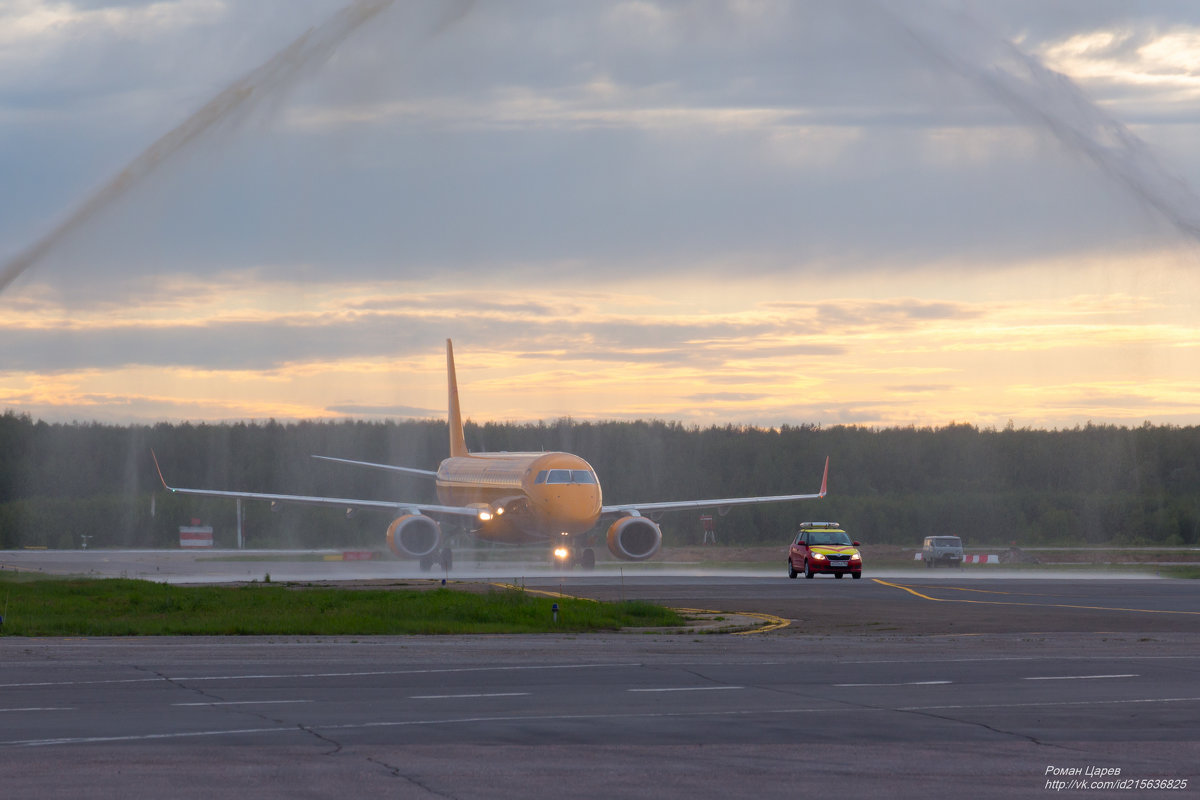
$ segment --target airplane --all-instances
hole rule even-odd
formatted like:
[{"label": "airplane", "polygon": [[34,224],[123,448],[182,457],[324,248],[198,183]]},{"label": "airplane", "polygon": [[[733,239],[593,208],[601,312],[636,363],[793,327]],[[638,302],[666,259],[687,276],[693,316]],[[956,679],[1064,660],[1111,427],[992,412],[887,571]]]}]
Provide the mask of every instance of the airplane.
[{"label": "airplane", "polygon": [[324,456],[313,457],[337,463],[425,476],[435,480],[439,504],[182,488],[169,486],[152,451],[155,466],[164,489],[173,493],[285,503],[303,503],[345,507],[348,515],[358,508],[384,509],[397,514],[386,530],[387,547],[399,558],[419,560],[422,570],[430,570],[435,563],[451,570],[454,556],[443,535],[441,519],[456,521],[479,540],[512,544],[547,543],[556,562],[588,569],[595,567],[595,554],[586,537],[602,518],[613,518],[606,535],[607,548],[616,559],[641,562],[654,556],[661,547],[662,533],[658,524],[647,516],[670,511],[717,508],[723,514],[732,506],[824,498],[826,494],[830,458],[826,459],[819,493],[603,505],[601,486],[593,468],[580,456],[563,452],[469,452],[465,442],[451,339],[446,341],[448,396],[449,455],[435,471]]}]

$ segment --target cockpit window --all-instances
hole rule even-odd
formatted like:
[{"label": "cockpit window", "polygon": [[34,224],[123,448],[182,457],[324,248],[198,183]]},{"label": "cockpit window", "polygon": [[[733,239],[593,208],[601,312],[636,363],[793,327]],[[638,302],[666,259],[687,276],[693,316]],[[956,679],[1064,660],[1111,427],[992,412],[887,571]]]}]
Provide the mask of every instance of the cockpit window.
[{"label": "cockpit window", "polygon": [[540,471],[534,482],[538,484],[588,484],[593,485],[597,483],[595,475],[591,471],[586,470],[553,469]]},{"label": "cockpit window", "polygon": [[547,484],[569,484],[571,481],[571,471],[564,469],[554,469],[549,471],[547,479]]}]

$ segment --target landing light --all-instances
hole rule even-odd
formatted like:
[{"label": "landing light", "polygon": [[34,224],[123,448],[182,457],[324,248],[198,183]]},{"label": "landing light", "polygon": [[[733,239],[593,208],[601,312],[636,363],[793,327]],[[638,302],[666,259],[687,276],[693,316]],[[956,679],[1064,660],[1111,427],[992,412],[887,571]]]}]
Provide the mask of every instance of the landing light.
[{"label": "landing light", "polygon": [[493,513],[486,511],[480,511],[478,515],[478,519],[483,522],[490,521],[493,517]]},{"label": "landing light", "polygon": [[557,559],[564,560],[569,557],[569,550],[563,547],[559,547],[554,550],[554,555]]}]

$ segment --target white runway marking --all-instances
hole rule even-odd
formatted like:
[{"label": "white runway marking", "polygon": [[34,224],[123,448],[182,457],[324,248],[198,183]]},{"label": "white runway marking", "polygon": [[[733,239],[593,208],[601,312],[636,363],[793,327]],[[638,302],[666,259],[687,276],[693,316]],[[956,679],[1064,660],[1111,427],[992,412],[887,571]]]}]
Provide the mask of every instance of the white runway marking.
[{"label": "white runway marking", "polygon": [[64,711],[77,710],[72,707],[27,707],[25,708],[0,708],[0,713],[7,712],[31,712],[54,711]]},{"label": "white runway marking", "polygon": [[16,683],[0,684],[0,689],[7,688],[25,688],[59,686],[102,685],[162,682],[163,678],[157,677],[153,678],[116,679],[104,680],[66,681],[49,681]]},{"label": "white runway marking", "polygon": [[1141,676],[1137,674],[1106,674],[1102,675],[1082,675],[1060,676],[1047,676],[1027,677],[1021,678],[1024,680],[1064,680],[1087,679],[1137,678]]},{"label": "white runway marking", "polygon": [[[312,726],[319,731],[343,731],[452,725],[490,724],[514,722],[526,725],[538,722],[597,720],[675,719],[697,717],[748,717],[827,713],[829,708],[822,706],[789,709],[661,712],[647,713],[520,715],[478,716],[457,718],[384,721]],[[180,739],[198,737],[305,733],[299,727],[290,726],[181,732],[0,741],[0,746],[25,747]],[[1043,708],[1100,705],[1147,704],[1174,704],[1184,702],[1200,702],[1200,696],[1114,700],[1041,702],[1035,703],[994,703],[916,706],[896,708],[862,708],[845,710],[850,712],[874,715],[894,711],[922,711],[1030,707]]]},{"label": "white runway marking", "polygon": [[172,706],[183,707],[194,707],[244,705],[287,704],[312,703],[312,700],[295,699],[293,700],[257,700],[235,701],[216,701],[184,703],[173,703]]},{"label": "white runway marking", "polygon": [[1132,704],[1173,704],[1187,702],[1200,702],[1200,696],[1186,697],[1100,700],[1062,701],[1054,701],[1022,703],[986,704],[960,704],[954,705],[901,707],[894,710],[903,711],[970,710],[992,708],[1010,709],[1017,708],[1036,708],[1115,705]]},{"label": "white runway marking", "polygon": [[400,675],[435,674],[544,670],[609,668],[616,667],[638,667],[641,663],[588,663],[590,664],[530,665],[487,667],[442,668],[337,672],[286,674],[274,673],[233,675],[158,677],[71,681],[48,681],[0,684],[0,689],[9,688],[126,684],[166,682],[289,679],[364,677]]},{"label": "white runway marking", "polygon": [[951,680],[930,680],[928,681],[919,681],[892,683],[848,683],[834,684],[835,687],[881,687],[904,686],[937,685],[953,684]]},{"label": "white runway marking", "polygon": [[637,688],[627,689],[628,692],[672,692],[695,691],[726,690],[734,690],[745,688],[741,686],[702,686],[700,687],[675,687],[653,688]]},{"label": "white runway marking", "polygon": [[527,692],[509,692],[505,693],[482,693],[460,694],[426,695],[412,696],[408,699],[446,699],[469,698],[502,697],[527,696],[532,693]]}]

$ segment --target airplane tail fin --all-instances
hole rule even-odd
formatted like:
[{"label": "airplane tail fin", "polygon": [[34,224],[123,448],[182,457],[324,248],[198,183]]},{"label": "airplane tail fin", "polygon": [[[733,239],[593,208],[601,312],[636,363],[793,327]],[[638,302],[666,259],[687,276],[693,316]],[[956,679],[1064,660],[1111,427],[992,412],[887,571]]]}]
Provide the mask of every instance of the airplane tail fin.
[{"label": "airplane tail fin", "polygon": [[818,497],[821,498],[825,497],[827,493],[827,484],[829,468],[829,456],[827,456],[821,485]]},{"label": "airplane tail fin", "polygon": [[454,457],[467,456],[468,452],[465,442],[462,419],[460,409],[452,345],[451,339],[447,339],[446,346],[448,385],[448,394],[449,456]]}]

